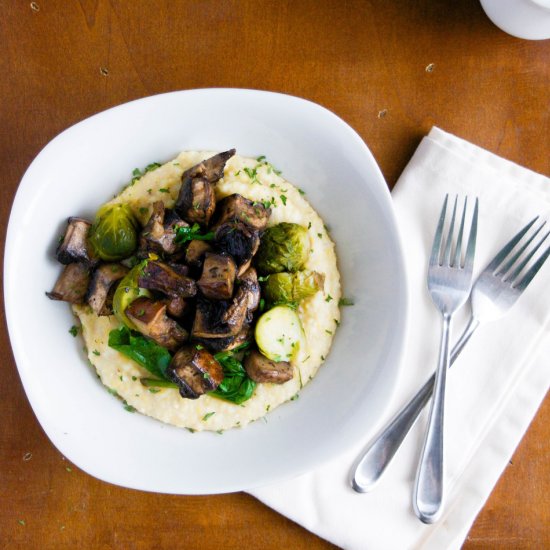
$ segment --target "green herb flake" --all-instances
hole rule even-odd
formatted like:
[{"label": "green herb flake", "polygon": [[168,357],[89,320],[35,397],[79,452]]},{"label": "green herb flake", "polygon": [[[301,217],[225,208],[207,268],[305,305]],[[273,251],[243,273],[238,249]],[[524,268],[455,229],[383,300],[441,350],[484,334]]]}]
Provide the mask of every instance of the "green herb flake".
[{"label": "green herb flake", "polygon": [[325,329],[325,332],[330,335],[333,335],[333,332],[327,329]]},{"label": "green herb flake", "polygon": [[200,344],[196,344],[195,347],[196,350],[200,350],[205,349],[203,348],[205,347]]},{"label": "green herb flake", "polygon": [[147,192],[150,196],[152,193],[152,189],[150,188],[151,189],[147,189]]},{"label": "green herb flake", "polygon": [[141,207],[140,206],[139,211],[141,214],[145,214],[149,211],[148,207]]},{"label": "green herb flake", "polygon": [[148,388],[148,390],[149,392],[154,394],[159,392],[162,391],[158,388],[155,388],[152,387]]},{"label": "green herb flake", "polygon": [[202,419],[203,422],[207,421],[210,417],[214,415],[216,413],[213,411],[205,414]]},{"label": "green herb flake", "polygon": [[297,393],[293,395],[290,399],[290,401],[294,401],[298,399],[299,398],[299,394]]},{"label": "green herb flake", "polygon": [[273,188],[277,187],[275,186],[277,185],[273,183],[268,187]]},{"label": "green herb flake", "polygon": [[21,519],[19,519],[18,522],[21,526],[25,526],[26,524],[25,520]]},{"label": "green herb flake", "polygon": [[165,188],[159,188],[159,192],[164,193],[169,193],[169,189]]},{"label": "green herb flake", "polygon": [[73,325],[69,330],[68,332],[74,337],[76,337],[77,336],[80,329],[80,327],[76,325]]},{"label": "green herb flake", "polygon": [[265,299],[263,298],[261,298],[259,304],[259,308],[260,312],[263,312],[265,309]]},{"label": "green herb flake", "polygon": [[339,306],[353,306],[354,304],[353,300],[346,298],[341,298],[338,303]]},{"label": "green herb flake", "polygon": [[94,349],[92,353],[97,356],[100,356],[100,352],[98,350]]},{"label": "green herb flake", "polygon": [[194,429],[189,427],[185,427],[187,428],[185,429],[191,433],[195,433],[197,431]]},{"label": "green herb flake", "polygon": [[286,196],[281,194],[280,197],[281,200],[284,206],[285,204],[285,207],[287,202],[287,198]]},{"label": "green herb flake", "polygon": [[136,412],[136,409],[131,405],[130,405],[125,401],[124,400],[123,405],[124,409],[128,412],[132,413]]},{"label": "green herb flake", "polygon": [[266,412],[270,412],[269,411],[271,407],[271,405],[269,404],[267,404],[265,408]]},{"label": "green herb flake", "polygon": [[106,387],[107,391],[112,395],[116,397],[118,397],[118,395],[117,391],[112,388]]},{"label": "green herb flake", "polygon": [[252,183],[260,183],[258,179],[257,178],[257,169],[255,168],[246,167],[242,169],[244,170],[244,171],[252,181]]},{"label": "green herb flake", "polygon": [[265,160],[266,158],[266,156],[264,155],[262,155],[256,158],[257,163],[258,162],[261,162]]},{"label": "green herb flake", "polygon": [[72,469],[68,466],[65,467],[65,468],[67,472],[71,473],[72,471]]},{"label": "green herb flake", "polygon": [[303,196],[304,195],[306,194],[305,191],[300,188],[298,188],[298,190],[299,194]]},{"label": "green herb flake", "polygon": [[212,231],[205,233],[206,234],[201,233],[201,229],[199,223],[195,223],[191,226],[181,227],[175,227],[176,233],[176,243],[181,244],[193,240],[200,240],[209,241],[215,239],[215,233]]},{"label": "green herb flake", "polygon": [[325,299],[326,302],[329,302],[333,300],[332,296],[329,293]]},{"label": "green herb flake", "polygon": [[340,321],[338,319],[334,319],[334,321],[336,325],[336,326],[340,326]]},{"label": "green herb flake", "polygon": [[132,381],[137,381],[137,377],[136,376],[132,376]]},{"label": "green herb flake", "polygon": [[310,221],[308,224],[308,229],[307,227],[308,230],[311,229],[312,225]]},{"label": "green herb flake", "polygon": [[324,361],[325,360],[325,356],[321,355],[321,360]]},{"label": "green herb flake", "polygon": [[224,435],[222,434],[224,433],[222,429],[218,430],[215,432],[220,435]]}]

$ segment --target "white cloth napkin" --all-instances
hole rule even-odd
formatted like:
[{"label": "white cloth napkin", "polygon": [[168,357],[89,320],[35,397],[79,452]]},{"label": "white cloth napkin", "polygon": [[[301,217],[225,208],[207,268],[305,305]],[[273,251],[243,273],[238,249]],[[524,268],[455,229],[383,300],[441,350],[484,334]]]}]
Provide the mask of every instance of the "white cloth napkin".
[{"label": "white cloth napkin", "polygon": [[[395,186],[393,197],[406,261],[410,298],[410,323],[398,388],[387,415],[354,449],[317,470],[286,482],[257,489],[251,493],[269,506],[322,537],[346,549],[432,549],[459,548],[536,412],[549,387],[550,377],[547,361],[550,350],[550,264],[545,265],[513,308],[501,319],[480,327],[449,373],[447,391],[446,428],[446,503],[443,518],[434,525],[423,525],[412,511],[412,487],[426,423],[426,413],[413,429],[377,487],[369,494],[354,494],[348,482],[349,469],[357,455],[370,439],[416,391],[435,368],[439,342],[439,315],[431,301],[426,288],[427,261],[442,201],[446,193],[480,197],[480,208],[475,272],[479,272],[505,243],[536,214],[550,221],[550,179],[534,173],[434,127],[423,140]],[[453,324],[453,341],[460,334],[469,313],[466,306]]]}]

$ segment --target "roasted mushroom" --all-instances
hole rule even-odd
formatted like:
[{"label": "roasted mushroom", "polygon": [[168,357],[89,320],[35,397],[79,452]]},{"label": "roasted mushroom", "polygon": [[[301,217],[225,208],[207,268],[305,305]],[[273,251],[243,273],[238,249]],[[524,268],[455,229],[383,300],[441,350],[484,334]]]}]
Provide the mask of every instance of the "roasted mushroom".
[{"label": "roasted mushroom", "polygon": [[185,171],[182,176],[182,183],[179,195],[176,201],[175,207],[177,212],[181,215],[183,219],[191,223],[197,223],[207,226],[216,206],[213,186],[223,175],[225,164],[235,153],[234,148],[207,159]]},{"label": "roasted mushroom", "polygon": [[86,220],[78,217],[69,217],[68,224],[62,241],[57,248],[56,255],[58,261],[63,264],[68,264],[78,262],[82,262],[90,266],[94,265],[99,261],[88,242],[88,235],[92,224]]},{"label": "roasted mushroom", "polygon": [[266,227],[271,211],[259,202],[254,202],[236,193],[223,198],[217,205],[217,209],[220,213],[214,226],[216,228],[228,222],[241,222],[259,231],[263,231]]},{"label": "roasted mushroom", "polygon": [[201,240],[194,240],[196,239],[190,241],[187,247],[185,254],[185,262],[189,265],[193,267],[200,267],[203,262],[205,254],[212,251],[212,246],[208,242]]},{"label": "roasted mushroom", "polygon": [[243,330],[247,331],[253,315],[259,303],[259,287],[255,271],[251,268],[241,280],[239,288],[231,302],[219,300],[213,301],[200,298],[197,302],[196,314],[192,330],[192,338],[205,344],[211,349],[218,351],[222,349],[231,349],[235,340],[245,341]]},{"label": "roasted mushroom", "polygon": [[173,320],[166,315],[166,304],[159,301],[154,301],[149,298],[143,297],[132,302],[128,307],[125,313],[139,331],[144,335],[156,341],[157,343],[171,351],[176,351],[188,338],[188,333]]},{"label": "roasted mushroom", "polygon": [[190,305],[184,298],[180,297],[167,297],[161,301],[166,304],[168,314],[173,317],[179,318],[184,316],[190,308]]},{"label": "roasted mushroom", "polygon": [[250,342],[253,337],[251,326],[247,324],[244,324],[242,329],[237,335],[220,338],[198,338],[194,337],[193,340],[207,347],[211,351],[216,353],[231,350],[247,342]]},{"label": "roasted mushroom", "polygon": [[115,282],[123,278],[130,270],[123,265],[116,263],[102,264],[93,272],[88,290],[87,301],[94,312],[98,315],[108,315],[112,314],[112,308],[106,307],[111,288]]},{"label": "roasted mushroom", "polygon": [[172,267],[160,261],[149,261],[142,271],[138,281],[139,287],[151,290],[155,290],[163,293],[171,297],[180,297],[185,298],[194,296],[196,293],[196,284],[194,280],[184,275],[182,275]]},{"label": "roasted mushroom", "polygon": [[276,362],[269,359],[256,350],[252,350],[246,357],[244,361],[244,367],[249,377],[256,382],[263,383],[267,382],[281,384],[293,378],[293,369],[289,362]]},{"label": "roasted mushroom", "polygon": [[177,231],[177,227],[186,227],[189,225],[182,220],[173,210],[165,209],[163,201],[158,201],[153,203],[151,216],[140,235],[139,246],[137,254],[139,258],[146,258],[151,252],[162,256],[175,254],[178,250],[179,246],[176,241]]},{"label": "roasted mushroom", "polygon": [[241,275],[250,267],[252,258],[256,253],[260,244],[259,232],[252,228],[241,222],[227,222],[217,228],[215,235],[215,241],[218,249],[232,256],[237,264],[237,277]]},{"label": "roasted mushroom", "polygon": [[178,384],[181,396],[185,398],[196,399],[207,392],[215,390],[223,380],[224,376],[222,367],[216,360],[211,353],[204,349],[198,349],[194,346],[184,346],[176,353],[167,369],[166,374],[170,379]]},{"label": "roasted mushroom", "polygon": [[58,279],[52,291],[45,293],[49,298],[55,300],[59,300],[68,302],[72,304],[84,304],[90,279],[89,268],[82,263],[69,263],[64,269]]},{"label": "roasted mushroom", "polygon": [[231,257],[225,254],[219,254],[207,253],[204,263],[201,278],[196,282],[205,297],[212,299],[223,300],[227,300],[232,297],[236,271],[235,263]]}]

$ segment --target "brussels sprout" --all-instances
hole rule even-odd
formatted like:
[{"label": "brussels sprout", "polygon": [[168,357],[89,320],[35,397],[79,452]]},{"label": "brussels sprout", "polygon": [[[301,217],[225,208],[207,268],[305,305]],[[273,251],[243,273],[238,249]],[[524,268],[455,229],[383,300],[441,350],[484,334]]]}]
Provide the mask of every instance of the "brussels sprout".
[{"label": "brussels sprout", "polygon": [[131,256],[138,246],[137,223],[135,218],[129,206],[125,204],[115,204],[117,205],[106,206],[100,209],[96,215],[96,219],[90,231],[90,241],[97,254],[102,260],[111,262]]},{"label": "brussels sprout", "polygon": [[306,228],[298,224],[293,223],[283,222],[267,229],[261,239],[261,243],[257,256],[257,267],[259,271],[265,274],[276,273],[284,271],[293,272],[297,271],[303,268],[308,258],[310,251],[310,243]]},{"label": "brussels sprout", "polygon": [[323,288],[324,280],[324,275],[314,271],[305,270],[294,273],[287,273],[287,272],[271,274],[264,285],[263,289],[266,300],[271,303],[295,303],[314,294]]},{"label": "brussels sprout", "polygon": [[122,278],[115,291],[113,298],[113,310],[114,314],[119,321],[132,330],[137,330],[135,326],[126,315],[125,311],[133,301],[142,296],[151,297],[151,292],[138,286],[138,280],[148,260],[144,260],[132,268],[124,278]]}]

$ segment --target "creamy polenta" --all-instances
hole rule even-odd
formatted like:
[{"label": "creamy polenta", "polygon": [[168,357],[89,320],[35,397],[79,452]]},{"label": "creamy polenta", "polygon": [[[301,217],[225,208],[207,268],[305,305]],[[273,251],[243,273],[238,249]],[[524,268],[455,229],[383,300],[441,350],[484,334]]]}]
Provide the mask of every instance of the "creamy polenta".
[{"label": "creamy polenta", "polygon": [[[329,353],[334,333],[339,323],[340,276],[338,271],[334,245],[322,220],[304,197],[303,192],[281,177],[271,164],[262,159],[245,158],[235,155],[226,164],[223,178],[214,186],[217,199],[236,193],[254,201],[270,201],[272,211],[268,226],[284,222],[293,222],[308,228],[312,248],[305,268],[324,274],[324,291],[302,301],[298,309],[298,314],[304,329],[305,340],[296,359],[292,363],[295,377],[283,384],[258,383],[251,399],[238,405],[205,395],[197,399],[183,399],[176,389],[145,388],[140,382],[140,378],[149,376],[148,372],[133,361],[108,346],[109,332],[120,325],[115,316],[98,316],[85,306],[72,306],[80,321],[89,359],[103,383],[139,412],[173,425],[199,431],[208,430],[218,431],[243,426],[265,415],[279,405],[293,398],[312,378]],[[167,208],[172,208],[179,192],[183,172],[214,153],[204,152],[183,152],[175,159],[144,175],[114,198],[110,204],[128,203],[141,223],[145,224],[150,216],[152,202],[162,200]]]}]

